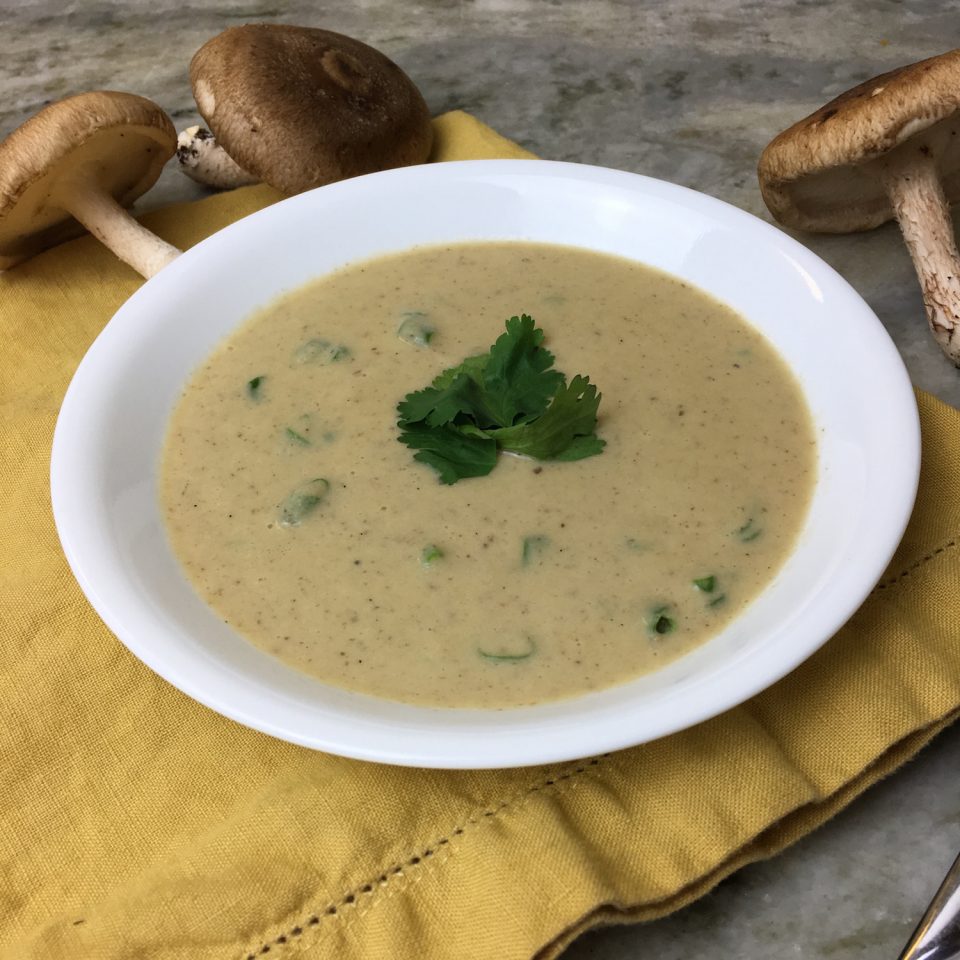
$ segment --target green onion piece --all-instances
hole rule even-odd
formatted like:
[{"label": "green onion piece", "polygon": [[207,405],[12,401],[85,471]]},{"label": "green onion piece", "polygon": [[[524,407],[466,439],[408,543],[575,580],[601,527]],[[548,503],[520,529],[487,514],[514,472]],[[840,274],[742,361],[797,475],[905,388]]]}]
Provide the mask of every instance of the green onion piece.
[{"label": "green onion piece", "polygon": [[550,537],[543,535],[534,535],[523,538],[521,561],[523,566],[529,566],[541,558],[542,555],[550,544]]},{"label": "green onion piece", "polygon": [[314,338],[303,343],[293,352],[293,362],[298,365],[316,363],[326,363],[337,362],[350,357],[351,353],[349,348],[343,345],[330,344],[332,342],[319,338]]},{"label": "green onion piece", "polygon": [[429,322],[427,314],[421,311],[409,311],[402,314],[402,319],[397,331],[397,335],[402,341],[421,348],[428,347],[436,331],[434,326]]},{"label": "green onion piece", "polygon": [[533,638],[526,634],[527,649],[522,652],[491,652],[478,648],[476,653],[483,659],[489,662],[515,663],[524,661],[530,658],[537,650],[537,646]]},{"label": "green onion piece", "polygon": [[720,606],[726,602],[727,598],[726,594],[720,594],[709,601],[707,605],[708,607],[712,608]]},{"label": "green onion piece", "polygon": [[285,428],[285,436],[293,442],[302,446],[310,446],[311,442],[307,437],[295,430],[289,427]]},{"label": "green onion piece", "polygon": [[716,577],[712,575],[706,577],[694,579],[692,582],[695,588],[701,592],[710,593],[714,591],[716,584]]},{"label": "green onion piece", "polygon": [[247,382],[246,387],[247,393],[250,398],[254,400],[260,400],[262,396],[260,392],[262,385],[266,378],[266,375],[258,375]]},{"label": "green onion piece", "polygon": [[762,528],[756,525],[754,518],[750,517],[746,523],[737,530],[737,535],[741,542],[747,543],[757,539],[762,533]]},{"label": "green onion piece", "polygon": [[424,547],[421,553],[421,562],[425,567],[429,567],[445,556],[444,551],[432,544]]},{"label": "green onion piece", "polygon": [[294,363],[301,364],[317,362],[320,359],[329,351],[330,347],[329,341],[315,338],[308,340],[299,346],[293,353],[293,359]]},{"label": "green onion piece", "polygon": [[314,511],[316,507],[324,501],[330,489],[330,482],[320,477],[306,482],[294,490],[283,502],[280,506],[279,517],[279,524],[283,527],[289,527],[298,526],[304,518]]},{"label": "green onion piece", "polygon": [[676,620],[670,615],[672,611],[671,605],[667,604],[663,604],[652,608],[647,619],[648,628],[652,634],[663,635],[673,632],[676,628]]}]

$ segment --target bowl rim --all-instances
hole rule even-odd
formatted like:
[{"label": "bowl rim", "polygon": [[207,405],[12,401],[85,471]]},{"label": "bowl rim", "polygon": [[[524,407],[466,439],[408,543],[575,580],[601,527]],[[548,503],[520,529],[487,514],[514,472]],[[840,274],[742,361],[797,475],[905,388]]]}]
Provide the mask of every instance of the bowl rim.
[{"label": "bowl rim", "polygon": [[[500,768],[571,760],[647,742],[694,725],[737,705],[781,679],[820,648],[856,611],[882,574],[901,539],[911,513],[919,480],[920,438],[916,401],[903,361],[881,323],[847,282],[803,244],[770,224],[734,206],[688,188],[636,174],[583,164],[536,160],[468,160],[390,170],[334,184],[278,202],[229,225],[197,244],[141,287],[107,323],[79,365],[66,392],[54,433],[50,470],[53,513],[63,549],[75,578],[104,623],[136,657],[181,691],[220,714],[280,739],[356,759],[439,768]],[[91,404],[98,366],[118,341],[135,338],[141,310],[154,310],[161,293],[200,266],[280,222],[286,213],[308,204],[319,210],[330,202],[362,201],[369,189],[426,190],[440,183],[467,185],[492,180],[518,184],[552,179],[659,196],[686,209],[694,209],[775,248],[813,279],[829,283],[872,318],[869,349],[885,371],[883,392],[899,411],[897,462],[892,464],[888,508],[871,549],[854,570],[843,572],[849,581],[848,602],[811,616],[807,641],[759,663],[761,668],[719,684],[700,684],[688,697],[682,715],[648,718],[641,733],[622,705],[593,710],[594,723],[583,729],[561,721],[571,714],[571,706],[598,697],[594,694],[532,707],[493,711],[408,706],[328,689],[327,722],[349,715],[354,725],[333,723],[319,730],[307,724],[291,724],[283,703],[266,696],[252,706],[249,698],[230,695],[240,681],[225,670],[222,682],[211,680],[216,666],[190,650],[173,653],[138,633],[117,600],[118,582],[104,582],[99,566],[104,546],[93,541],[104,534],[83,517],[84,496],[93,496],[88,476],[78,487],[76,474],[83,455],[80,441],[109,401],[101,392]]]}]

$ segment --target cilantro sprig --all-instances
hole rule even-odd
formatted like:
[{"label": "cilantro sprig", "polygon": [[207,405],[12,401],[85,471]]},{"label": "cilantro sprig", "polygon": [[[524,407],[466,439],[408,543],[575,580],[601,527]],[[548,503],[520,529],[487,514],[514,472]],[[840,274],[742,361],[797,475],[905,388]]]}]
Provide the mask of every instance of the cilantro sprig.
[{"label": "cilantro sprig", "polygon": [[506,330],[485,355],[473,356],[438,375],[429,387],[407,395],[398,406],[400,441],[416,451],[413,458],[436,469],[441,483],[452,484],[463,478],[488,475],[494,467],[499,449],[541,460],[576,460],[599,454],[606,443],[596,435],[597,411],[601,396],[587,376],[577,375],[568,384],[563,373],[553,368],[554,356],[542,346],[544,334],[528,314],[506,320]]}]

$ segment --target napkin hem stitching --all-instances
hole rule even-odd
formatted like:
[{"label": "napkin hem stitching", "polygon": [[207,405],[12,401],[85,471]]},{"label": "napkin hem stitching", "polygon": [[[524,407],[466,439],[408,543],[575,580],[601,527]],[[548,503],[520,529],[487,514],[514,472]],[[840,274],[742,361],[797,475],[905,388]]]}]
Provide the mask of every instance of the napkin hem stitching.
[{"label": "napkin hem stitching", "polygon": [[418,867],[439,852],[438,848],[449,845],[453,838],[463,835],[467,829],[516,806],[530,796],[570,780],[597,766],[610,755],[605,754],[578,762],[573,768],[546,778],[529,787],[513,798],[485,805],[481,812],[470,815],[464,821],[428,846],[424,847],[419,854],[413,854],[383,870],[375,880],[368,881],[336,899],[321,910],[312,912],[307,919],[274,938],[263,941],[257,949],[248,951],[244,956],[244,960],[255,960],[259,957],[270,953],[273,947],[284,947],[296,942],[303,943],[300,939],[306,932],[319,926],[323,919],[338,916],[343,908],[359,903],[361,899],[380,892],[385,888],[392,878],[404,875],[406,869]]},{"label": "napkin hem stitching", "polygon": [[896,576],[881,582],[876,585],[875,590],[879,591],[895,585],[912,574],[919,568],[949,550],[954,549],[958,546],[958,542],[955,536],[949,540],[935,548],[927,554],[916,561]]}]

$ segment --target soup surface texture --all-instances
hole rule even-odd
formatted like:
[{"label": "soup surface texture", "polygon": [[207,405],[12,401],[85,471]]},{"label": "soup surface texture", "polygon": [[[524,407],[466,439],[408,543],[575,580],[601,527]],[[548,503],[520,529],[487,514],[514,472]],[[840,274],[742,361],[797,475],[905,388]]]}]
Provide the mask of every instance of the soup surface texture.
[{"label": "soup surface texture", "polygon": [[[786,558],[802,525],[817,469],[813,427],[798,385],[773,348],[732,310],[680,281],[628,260],[566,247],[504,242],[422,248],[345,267],[269,305],[228,338],[193,375],[172,417],[162,466],[161,495],[172,546],[199,593],[242,636],[290,665],[340,687],[422,705],[499,708],[550,701],[618,684],[664,665],[714,635],[768,583]],[[602,454],[574,462],[538,462],[502,453],[490,475],[445,485],[398,440],[396,404],[469,356],[485,353],[504,330],[507,317],[532,314],[561,372],[588,375],[602,393],[597,433],[607,442]]]}]

